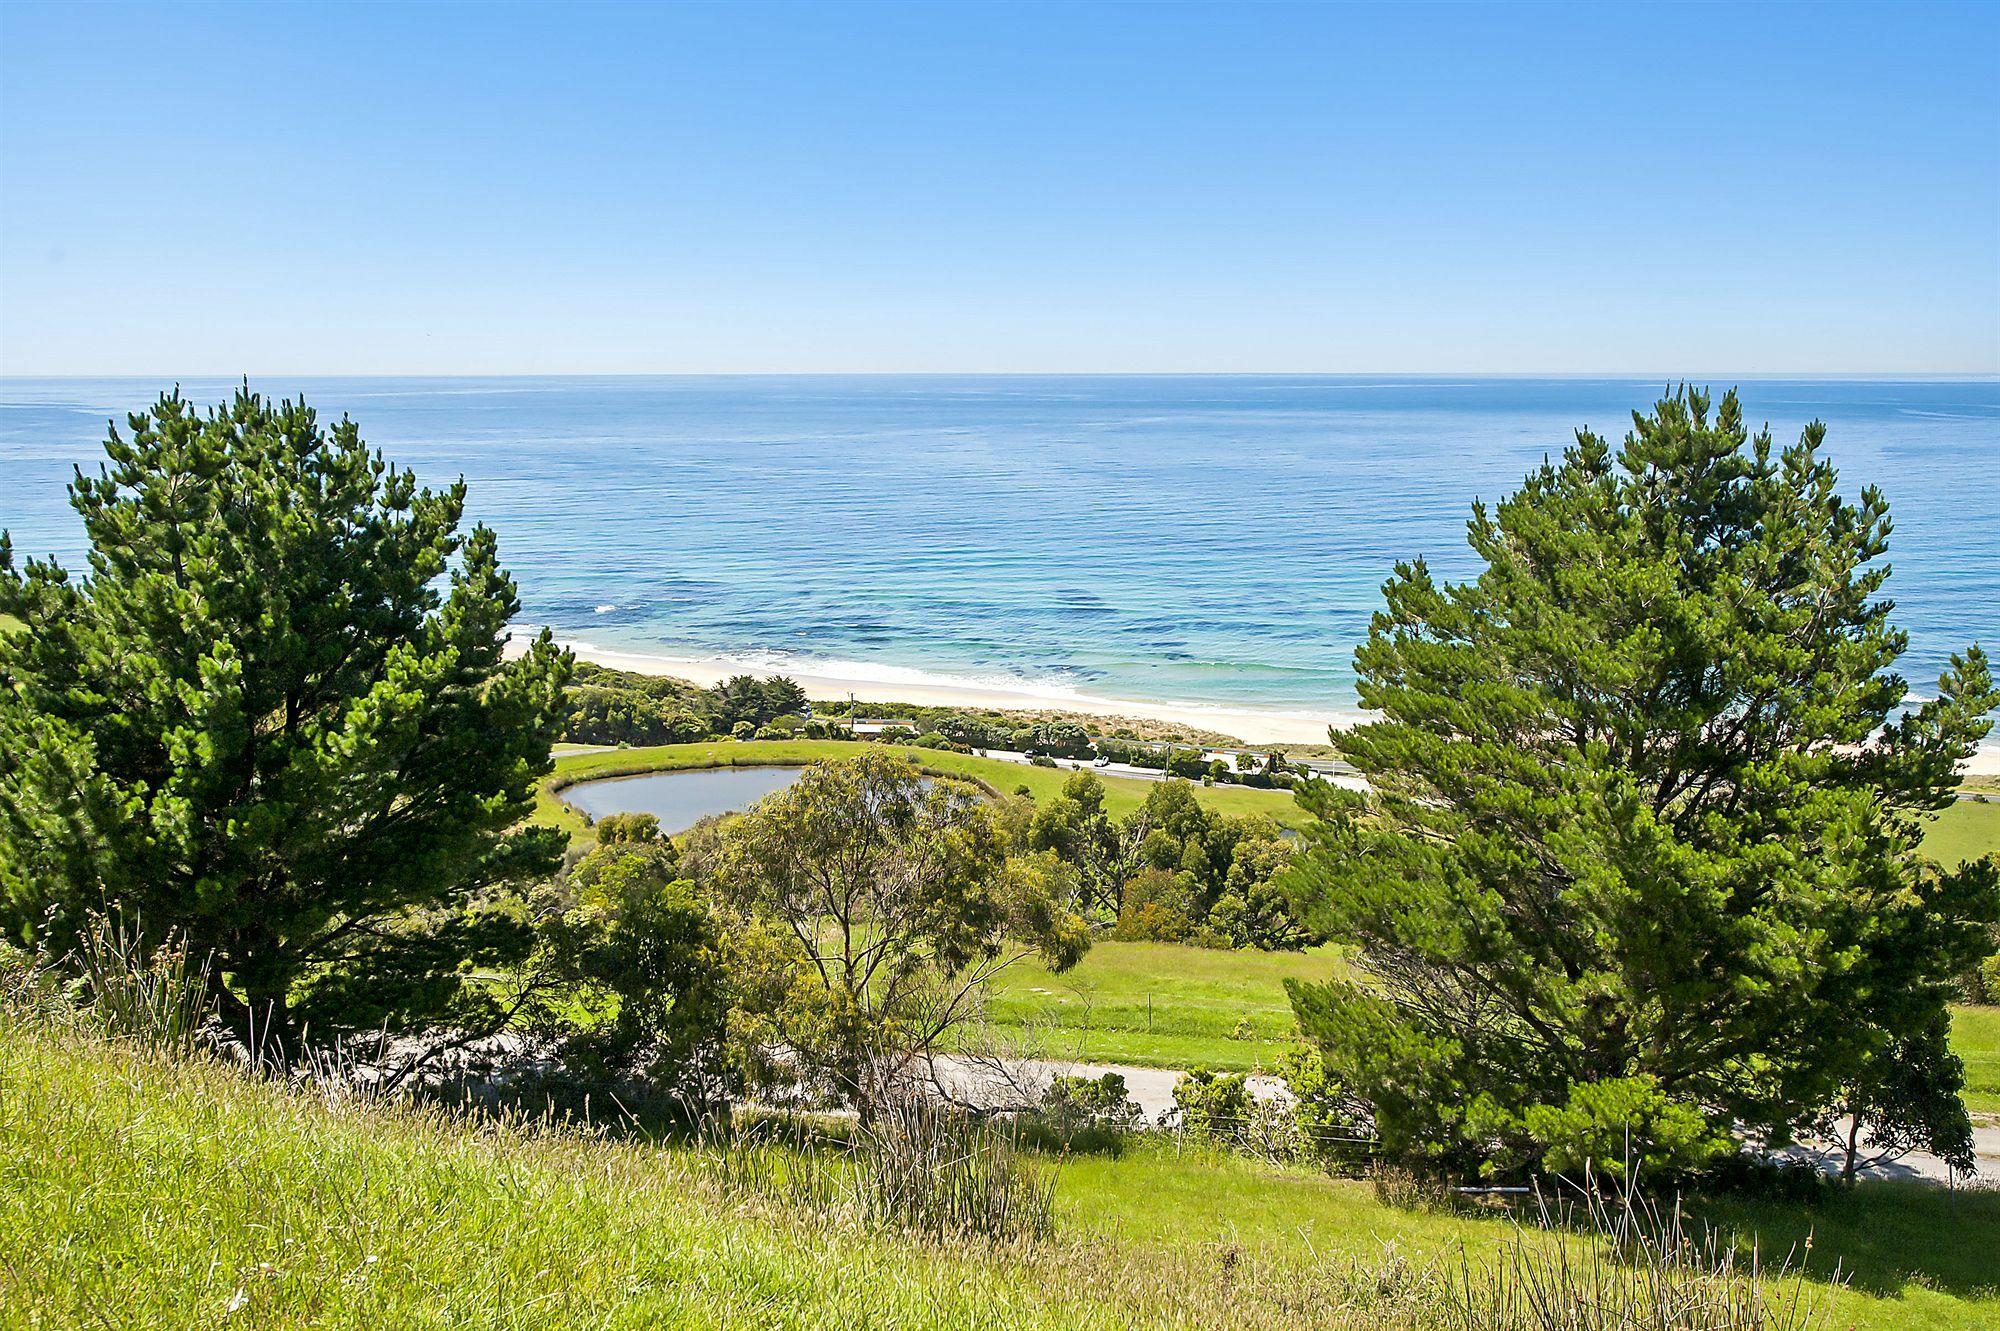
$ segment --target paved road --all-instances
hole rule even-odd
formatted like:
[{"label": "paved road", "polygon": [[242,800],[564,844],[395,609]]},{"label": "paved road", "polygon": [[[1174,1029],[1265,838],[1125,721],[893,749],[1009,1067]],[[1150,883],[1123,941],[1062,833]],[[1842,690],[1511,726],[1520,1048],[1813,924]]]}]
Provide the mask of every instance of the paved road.
[{"label": "paved road", "polygon": [[[1015,1059],[993,1060],[941,1054],[932,1061],[938,1081],[951,1096],[987,1108],[1027,1108],[1037,1102],[1051,1080],[1060,1074],[1094,1079],[1111,1072],[1124,1078],[1128,1097],[1154,1122],[1159,1122],[1173,1111],[1175,1086],[1185,1074],[1180,1070],[1124,1065]],[[1273,1077],[1252,1076],[1249,1089],[1260,1098],[1273,1099],[1286,1095],[1283,1082]]]},{"label": "paved road", "polygon": [[[1160,1122],[1174,1108],[1174,1088],[1184,1074],[1177,1070],[1114,1064],[1048,1062],[1039,1060],[975,1060],[954,1056],[939,1056],[935,1061],[937,1079],[952,1097],[990,1108],[1026,1108],[1034,1103],[1053,1077],[1061,1074],[1096,1078],[1110,1071],[1124,1077],[1128,1094],[1152,1122]],[[1964,1182],[1943,1161],[1926,1153],[1912,1153],[1893,1163],[1864,1172],[1866,1177],[1921,1180],[1941,1184]],[[1981,1127],[1973,1129],[1979,1178],[1989,1181],[2000,1177],[2000,1127]],[[1838,1172],[1843,1158],[1837,1142],[1797,1146],[1784,1153],[1787,1157],[1817,1160],[1828,1172]],[[1249,1089],[1260,1098],[1280,1098],[1286,1094],[1283,1083],[1274,1077],[1252,1077]],[[1836,1125],[1837,1133],[1844,1133],[1844,1123]]]},{"label": "paved road", "polygon": [[[1928,1153],[1914,1152],[1892,1163],[1862,1172],[1864,1177],[1920,1180],[1941,1184],[1964,1182],[1964,1175],[1956,1175],[1944,1161]],[[1973,1132],[1978,1178],[1986,1183],[2000,1178],[2000,1127],[1975,1127]],[[1845,1118],[1836,1122],[1836,1142],[1803,1144],[1784,1153],[1789,1158],[1816,1159],[1828,1173],[1838,1172],[1842,1166],[1846,1124]]]}]

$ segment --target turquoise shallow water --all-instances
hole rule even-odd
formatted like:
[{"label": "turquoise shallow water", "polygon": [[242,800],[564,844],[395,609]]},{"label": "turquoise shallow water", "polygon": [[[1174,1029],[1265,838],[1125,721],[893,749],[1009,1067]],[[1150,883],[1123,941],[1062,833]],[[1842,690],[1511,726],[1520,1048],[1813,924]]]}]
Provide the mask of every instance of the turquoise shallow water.
[{"label": "turquoise shallow water", "polygon": [[[1353,707],[1352,655],[1392,561],[1421,553],[1448,576],[1472,570],[1462,528],[1471,501],[1501,496],[1580,424],[1617,436],[1662,387],[1654,381],[1124,376],[1116,377],[732,377],[466,380],[268,379],[253,386],[354,416],[367,438],[432,483],[466,475],[475,514],[495,526],[522,590],[525,618],[602,647],[667,654],[739,656],[803,672],[893,674],[1035,690],[1321,712]],[[1817,415],[1850,493],[1871,481],[1888,493],[1897,520],[1890,588],[1912,641],[1906,670],[1921,693],[1951,650],[1974,638],[2000,644],[2000,382],[1745,381],[1746,410],[1786,440]],[[107,419],[150,401],[156,381],[0,380],[0,517],[21,550],[80,560],[80,532],[61,491],[73,464],[97,458]],[[230,382],[186,379],[196,400],[220,399]]]}]

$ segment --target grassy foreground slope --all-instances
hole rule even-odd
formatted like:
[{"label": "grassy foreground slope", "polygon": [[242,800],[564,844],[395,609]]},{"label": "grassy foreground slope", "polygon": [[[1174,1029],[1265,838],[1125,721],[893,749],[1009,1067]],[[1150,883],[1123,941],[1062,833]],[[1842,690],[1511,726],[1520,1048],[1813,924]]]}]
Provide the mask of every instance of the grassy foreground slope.
[{"label": "grassy foreground slope", "polygon": [[674,1152],[555,1134],[472,1126],[443,1116],[286,1094],[213,1066],[172,1062],[33,1028],[0,1031],[0,1303],[8,1324],[41,1327],[575,1327],[1110,1327],[1128,1325],[1131,1302],[1148,1298],[1108,1268],[1095,1292],[1077,1270],[1055,1279],[1034,1260],[929,1248],[730,1205]]},{"label": "grassy foreground slope", "polygon": [[[1385,1205],[1366,1181],[1328,1178],[1305,1169],[1274,1167],[1246,1157],[1177,1152],[1151,1145],[1121,1158],[1079,1157],[1065,1167],[1064,1192],[1088,1209],[1077,1222],[1125,1239],[1134,1247],[1239,1245],[1279,1265],[1295,1259],[1398,1251],[1422,1267],[1442,1252],[1449,1263],[1463,1253],[1477,1267],[1511,1231],[1499,1219]],[[1991,1255],[2000,1251],[2000,1191],[1957,1191],[1910,1183],[1869,1183],[1811,1205],[1729,1199],[1687,1203],[1697,1233],[1705,1223],[1771,1254],[1806,1253],[1805,1268],[1817,1278],[1806,1286],[1824,1299],[1836,1262],[1848,1287],[1832,1298],[1823,1331],[2000,1326],[2000,1272]]]},{"label": "grassy foreground slope", "polygon": [[[211,1064],[178,1062],[0,1017],[0,1307],[9,1326],[376,1326],[884,1328],[1206,1326],[1371,1328],[1404,1324],[1373,1290],[1418,1294],[1433,1263],[1481,1262],[1510,1231],[1499,1219],[1385,1207],[1367,1184],[1158,1144],[1066,1165],[1058,1199],[1065,1238],[1041,1247],[925,1246],[759,1203],[735,1201],[689,1152],[457,1121],[444,1115],[284,1092]],[[1814,1232],[1813,1271],[1844,1257],[1854,1286],[1840,1295],[1828,1326],[1950,1328],[1991,1325],[2000,1312],[1989,1255],[2000,1250],[2000,1194],[1870,1185],[1815,1210],[1739,1204],[1718,1215],[1780,1252]]]}]

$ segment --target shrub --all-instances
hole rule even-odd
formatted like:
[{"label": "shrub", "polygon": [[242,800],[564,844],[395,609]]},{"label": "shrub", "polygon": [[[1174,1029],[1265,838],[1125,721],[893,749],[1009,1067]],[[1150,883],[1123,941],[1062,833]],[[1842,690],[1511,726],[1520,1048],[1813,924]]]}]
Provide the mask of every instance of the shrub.
[{"label": "shrub", "polygon": [[575,743],[649,745],[693,742],[709,735],[710,722],[689,708],[694,691],[677,681],[652,679],[578,663],[578,682],[564,693],[563,738]]},{"label": "shrub", "polygon": [[1149,744],[1122,738],[1099,738],[1094,745],[1095,751],[1100,756],[1126,765],[1159,769],[1164,765],[1165,758],[1164,751]]},{"label": "shrub", "polygon": [[[620,815],[615,839],[602,843],[537,900],[541,921],[534,974],[561,996],[549,1033],[561,1036],[568,1066],[595,1080],[642,1079],[666,1101],[677,1101],[692,1113],[727,1100],[737,1081],[726,1046],[733,1011],[744,999],[747,979],[758,968],[739,955],[718,914],[680,873],[674,844],[657,836],[657,821],[646,815]],[[652,823],[653,836],[622,835]]]},{"label": "shrub", "polygon": [[664,732],[662,743],[689,743],[704,739],[712,733],[710,723],[697,713],[686,710],[676,710],[666,717],[663,724]]},{"label": "shrub", "polygon": [[1118,920],[1112,937],[1125,941],[1187,942],[1197,931],[1193,915],[1196,893],[1188,876],[1160,868],[1148,868],[1130,880],[1121,895]]},{"label": "shrub", "polygon": [[825,1142],[806,1142],[795,1121],[780,1123],[775,1131],[739,1132],[719,1150],[717,1164],[725,1182],[737,1189],[805,1209],[850,1214],[866,1225],[935,1240],[982,1239],[998,1242],[1040,1241],[1053,1234],[1055,1171],[1025,1157],[1004,1126],[919,1099],[890,1101],[870,1126],[858,1128],[846,1150]]},{"label": "shrub", "polygon": [[698,703],[719,728],[726,726],[733,732],[737,725],[748,721],[752,729],[771,724],[779,717],[802,715],[807,705],[803,691],[795,682],[784,676],[772,676],[760,681],[750,675],[739,675],[718,682],[699,696]]},{"label": "shrub", "polygon": [[100,914],[92,917],[77,944],[75,956],[86,985],[91,1015],[107,1034],[134,1041],[149,1048],[187,1054],[203,1036],[215,1008],[210,993],[210,960],[191,956],[185,936],[170,932],[160,945],[149,946],[138,928]]},{"label": "shrub", "polygon": [[[1530,1105],[1521,1118],[1527,1132],[1541,1148],[1540,1168],[1557,1173],[1580,1171],[1590,1164],[1619,1174],[1633,1168],[1677,1174],[1698,1171],[1733,1151],[1734,1143],[1726,1133],[1713,1126],[1699,1108],[1667,1096],[1652,1077],[1642,1075],[1574,1085],[1565,1105]],[[1472,1117],[1478,1117],[1481,1107],[1475,1102]]]},{"label": "shrub", "polygon": [[858,1197],[863,1214],[874,1223],[933,1238],[978,1237],[999,1241],[1047,1238],[1053,1231],[1054,1172],[1027,1160],[999,1125],[920,1100],[897,1101],[856,1139]]},{"label": "shrub", "polygon": [[1013,747],[1024,753],[1048,755],[1065,758],[1082,758],[1092,756],[1093,750],[1088,732],[1074,722],[1050,721],[1019,729],[1012,734],[1010,741]]},{"label": "shrub", "polygon": [[987,718],[948,712],[938,715],[932,724],[935,731],[943,734],[955,744],[978,749],[1005,749],[1011,746],[1013,735],[1012,727],[1002,718]]},{"label": "shrub", "polygon": [[1175,1086],[1173,1116],[1177,1127],[1191,1135],[1233,1142],[1239,1140],[1250,1114],[1251,1100],[1247,1079],[1243,1074],[1217,1073],[1204,1069],[1194,1069],[1186,1073]]},{"label": "shrub", "polygon": [[1204,806],[1187,781],[1156,782],[1139,808],[1115,821],[1104,811],[1105,787],[1095,773],[1083,772],[1069,778],[1060,794],[1042,803],[1030,822],[1029,845],[1057,853],[1077,870],[1091,911],[1117,918],[1120,938],[1177,941],[1207,947],[1300,948],[1316,939],[1300,922],[1290,897],[1277,880],[1295,853],[1282,827],[1268,816],[1221,816]]},{"label": "shrub", "polygon": [[1252,1092],[1247,1075],[1219,1073],[1198,1069],[1185,1074],[1176,1085],[1171,1121],[1183,1134],[1278,1162],[1319,1158],[1328,1134],[1313,1127],[1314,1116],[1326,1111],[1324,1105],[1314,1104],[1301,1115],[1299,1106],[1279,1097],[1260,1097]]},{"label": "shrub", "polygon": [[1791,1204],[1812,1205],[1828,1199],[1837,1186],[1835,1180],[1821,1170],[1818,1160],[1805,1158],[1768,1159],[1753,1151],[1740,1151],[1720,1158],[1705,1171],[1699,1183],[1705,1193]]},{"label": "shrub", "polygon": [[1299,1135],[1302,1156],[1330,1165],[1355,1161],[1372,1150],[1373,1134],[1362,1119],[1357,1106],[1326,1069],[1318,1051],[1309,1045],[1299,1045],[1278,1056],[1274,1072],[1283,1082],[1290,1098],[1290,1115]]},{"label": "shrub", "polygon": [[1631,1177],[1618,1192],[1607,1195],[1587,1173],[1579,1202],[1558,1204],[1538,1196],[1537,1236],[1519,1228],[1503,1245],[1497,1259],[1476,1266],[1463,1256],[1447,1284],[1448,1300],[1444,1325],[1469,1331],[1590,1331],[1644,1327],[1658,1331],[1797,1331],[1825,1323],[1834,1290],[1808,1287],[1803,1266],[1787,1258],[1773,1266],[1754,1246],[1744,1258],[1734,1237],[1709,1228],[1698,1236],[1690,1232],[1678,1206],[1663,1208],[1645,1199]]},{"label": "shrub", "polygon": [[2000,1004],[2000,924],[1991,928],[1995,950],[1965,972],[1959,980],[1960,1000],[1967,1003],[1992,1005]]},{"label": "shrub", "polygon": [[600,845],[627,843],[657,842],[662,838],[657,816],[645,813],[628,812],[606,815],[595,823],[596,838]]},{"label": "shrub", "polygon": [[1037,1127],[1045,1131],[1052,1145],[1064,1151],[1117,1153],[1126,1135],[1144,1126],[1144,1112],[1131,1099],[1123,1076],[1108,1072],[1097,1078],[1057,1075],[1045,1090],[1036,1112],[1022,1124],[1031,1136]]}]

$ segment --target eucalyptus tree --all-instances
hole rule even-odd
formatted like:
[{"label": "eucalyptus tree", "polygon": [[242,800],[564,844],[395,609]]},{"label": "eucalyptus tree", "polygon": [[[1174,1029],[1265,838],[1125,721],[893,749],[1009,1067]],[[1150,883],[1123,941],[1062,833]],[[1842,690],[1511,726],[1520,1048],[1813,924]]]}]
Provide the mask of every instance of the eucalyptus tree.
[{"label": "eucalyptus tree", "polygon": [[788,789],[767,798],[721,831],[718,846],[702,848],[703,876],[722,905],[785,940],[794,982],[770,1016],[772,1038],[800,1058],[806,1071],[841,1094],[868,1120],[897,1082],[953,1031],[977,1016],[985,985],[1016,960],[1038,953],[1058,972],[1076,963],[1088,946],[1088,929],[1075,911],[1076,875],[1052,854],[1010,859],[991,812],[972,787],[951,780],[927,780],[907,757],[873,748],[855,757],[810,768]]}]

